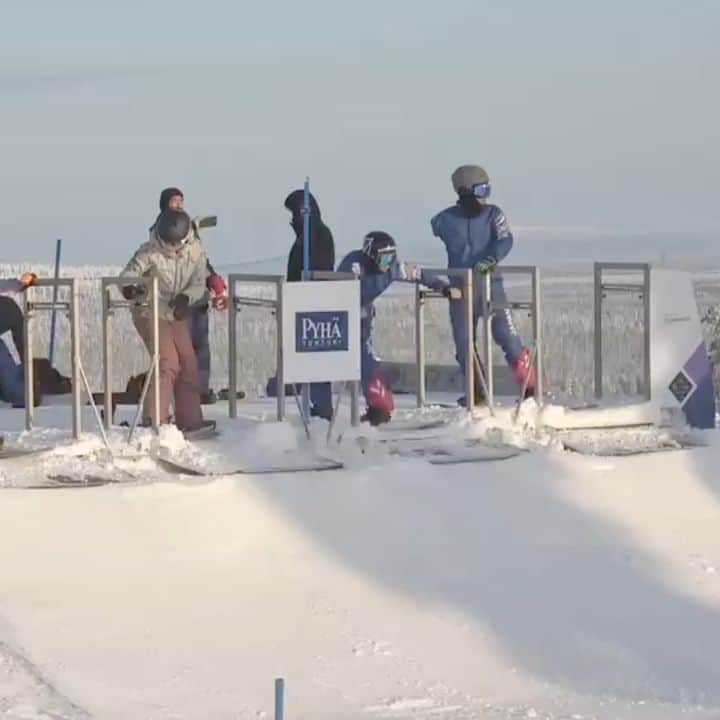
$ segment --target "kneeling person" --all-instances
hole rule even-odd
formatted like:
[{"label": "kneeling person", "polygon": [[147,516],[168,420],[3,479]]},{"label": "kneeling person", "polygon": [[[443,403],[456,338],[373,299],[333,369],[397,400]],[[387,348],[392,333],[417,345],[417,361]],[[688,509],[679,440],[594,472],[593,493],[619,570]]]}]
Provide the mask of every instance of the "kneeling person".
[{"label": "kneeling person", "polygon": [[[170,404],[173,400],[176,426],[181,430],[186,431],[215,426],[212,421],[203,421],[198,364],[189,331],[187,320],[190,306],[201,299],[206,292],[207,258],[202,244],[196,235],[189,217],[184,211],[168,209],[161,213],[152,231],[150,240],[141,246],[121,274],[125,276],[157,276],[159,297],[160,409],[158,424],[170,423]],[[139,305],[133,309],[133,321],[146,346],[151,350],[152,332],[149,306]],[[145,287],[129,285],[122,289],[125,299],[143,299]],[[144,410],[144,425],[151,422],[152,392],[147,393]]]},{"label": "kneeling person", "polygon": [[368,409],[362,419],[374,425],[388,422],[394,409],[394,399],[390,388],[379,367],[379,361],[373,350],[372,335],[375,310],[374,301],[395,281],[420,283],[445,292],[449,292],[447,280],[427,275],[418,266],[398,261],[396,243],[390,235],[381,231],[374,231],[365,236],[362,248],[351,252],[342,260],[338,268],[339,272],[352,272],[360,278],[361,296],[361,371],[362,385]]}]

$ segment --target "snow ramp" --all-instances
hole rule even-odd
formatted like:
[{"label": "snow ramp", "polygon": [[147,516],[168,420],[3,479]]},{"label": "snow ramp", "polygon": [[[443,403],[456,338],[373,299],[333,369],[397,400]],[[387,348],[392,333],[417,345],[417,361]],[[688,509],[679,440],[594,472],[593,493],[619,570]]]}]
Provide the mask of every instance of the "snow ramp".
[{"label": "snow ramp", "polygon": [[340,472],[228,477],[200,482],[111,485],[74,492],[33,492],[5,489],[0,506],[0,612],[17,641],[53,686],[99,719],[166,718],[231,720],[272,717],[273,678],[286,678],[288,718],[638,718],[717,717],[720,712],[720,584],[720,484],[715,478],[719,449],[711,446],[688,453],[601,459],[550,451],[529,452],[502,464],[435,466],[409,458],[358,458]]}]

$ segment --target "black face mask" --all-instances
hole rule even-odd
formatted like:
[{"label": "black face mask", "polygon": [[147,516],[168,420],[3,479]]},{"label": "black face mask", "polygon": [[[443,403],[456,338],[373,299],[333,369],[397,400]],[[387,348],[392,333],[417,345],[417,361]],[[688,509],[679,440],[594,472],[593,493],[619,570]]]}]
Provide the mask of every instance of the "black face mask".
[{"label": "black face mask", "polygon": [[484,208],[484,204],[478,201],[478,200],[473,194],[460,194],[457,204],[470,216],[475,216],[481,214]]}]

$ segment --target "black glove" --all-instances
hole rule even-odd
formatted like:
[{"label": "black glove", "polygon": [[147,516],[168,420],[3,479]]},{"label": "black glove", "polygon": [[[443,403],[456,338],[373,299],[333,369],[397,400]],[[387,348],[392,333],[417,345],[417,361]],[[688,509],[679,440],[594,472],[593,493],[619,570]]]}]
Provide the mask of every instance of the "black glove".
[{"label": "black glove", "polygon": [[123,286],[121,291],[124,298],[129,301],[139,299],[144,297],[147,293],[147,288],[144,286],[130,285],[126,285],[128,286]]},{"label": "black glove", "polygon": [[189,298],[186,294],[182,293],[174,297],[169,304],[173,309],[173,313],[176,320],[183,320],[188,316]]}]

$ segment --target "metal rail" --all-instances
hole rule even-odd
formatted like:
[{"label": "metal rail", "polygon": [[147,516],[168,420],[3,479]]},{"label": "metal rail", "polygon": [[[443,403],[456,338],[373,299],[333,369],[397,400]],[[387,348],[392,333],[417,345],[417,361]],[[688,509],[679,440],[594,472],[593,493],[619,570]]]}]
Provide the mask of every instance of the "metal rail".
[{"label": "metal rail", "polygon": [[[454,301],[464,300],[467,342],[465,350],[465,371],[464,376],[466,404],[467,411],[472,413],[474,409],[475,387],[475,365],[474,360],[475,354],[473,316],[473,273],[471,269],[459,268],[422,268],[423,272],[429,275],[459,279],[461,284],[459,289],[460,297]],[[426,380],[424,314],[426,298],[443,298],[442,292],[423,289],[418,283],[415,290],[415,329],[416,367],[417,376],[416,387],[417,407],[423,407],[426,403]]]},{"label": "metal rail", "polygon": [[[160,421],[159,332],[158,284],[156,276],[144,277],[135,277],[116,276],[101,278],[103,335],[104,428],[109,430],[112,425],[112,344],[111,321],[116,309],[133,308],[145,305],[150,307],[151,337],[151,363],[144,383],[138,408],[129,434],[128,442],[132,437],[142,411],[142,406],[151,383],[154,378],[151,414],[151,421],[153,429],[157,430]],[[139,303],[111,298],[111,287],[121,288],[130,285],[145,286],[147,293],[147,300]]]},{"label": "metal rail", "polygon": [[[603,350],[602,335],[603,301],[609,293],[638,293],[642,301],[643,323],[643,385],[645,400],[650,401],[651,395],[650,322],[650,263],[594,262],[594,321],[593,344],[594,370],[594,387],[596,399],[601,399],[603,395]],[[642,279],[639,283],[604,283],[604,274],[608,271],[617,274],[640,274]]]},{"label": "metal rail", "polygon": [[531,355],[535,358],[536,375],[537,377],[534,392],[536,403],[540,406],[543,402],[543,354],[541,322],[540,272],[537,266],[527,265],[504,265],[496,270],[501,276],[512,275],[529,276],[531,287],[531,299],[527,302],[498,301],[492,298],[492,273],[488,273],[484,276],[482,305],[483,311],[484,356],[488,389],[488,403],[492,407],[494,400],[494,384],[492,356],[492,317],[495,312],[516,309],[529,310],[531,317],[533,340]]},{"label": "metal rail", "polygon": [[[237,315],[243,306],[267,308],[274,312],[276,328],[276,374],[277,394],[276,417],[279,422],[285,418],[286,399],[283,366],[284,362],[283,341],[283,308],[285,277],[281,275],[230,274],[228,278],[228,289],[230,300],[230,311],[228,333],[229,357],[229,417],[237,418],[237,393],[238,387],[237,364],[238,355],[237,340]],[[237,284],[271,285],[275,287],[275,299],[258,298],[235,294]],[[304,274],[311,280],[335,281],[353,279],[357,277],[352,273],[342,273],[314,271]],[[350,384],[351,400],[351,421],[353,425],[359,425],[359,385],[353,380]],[[308,419],[303,417],[304,423]]]},{"label": "metal rail", "polygon": [[[277,341],[276,356],[276,373],[277,387],[276,418],[279,422],[285,418],[285,387],[283,375],[282,322],[282,304],[284,276],[280,275],[254,274],[230,274],[228,278],[229,308],[228,335],[228,405],[230,418],[237,418],[237,398],[238,386],[237,363],[238,354],[237,341],[237,316],[242,306],[265,307],[274,311]],[[239,284],[269,285],[275,288],[275,299],[268,299],[237,295],[235,287]]]},{"label": "metal rail", "polygon": [[[69,316],[71,332],[72,427],[73,439],[78,440],[82,431],[81,402],[81,390],[84,374],[80,357],[79,320],[79,294],[75,278],[65,278],[61,279],[40,279],[24,292],[24,371],[25,393],[25,427],[28,431],[33,428],[35,409],[33,348],[32,338],[33,322],[37,311],[59,310],[67,311]],[[69,300],[61,302],[33,301],[32,296],[34,288],[52,287],[56,292],[65,287],[69,292]]]}]

